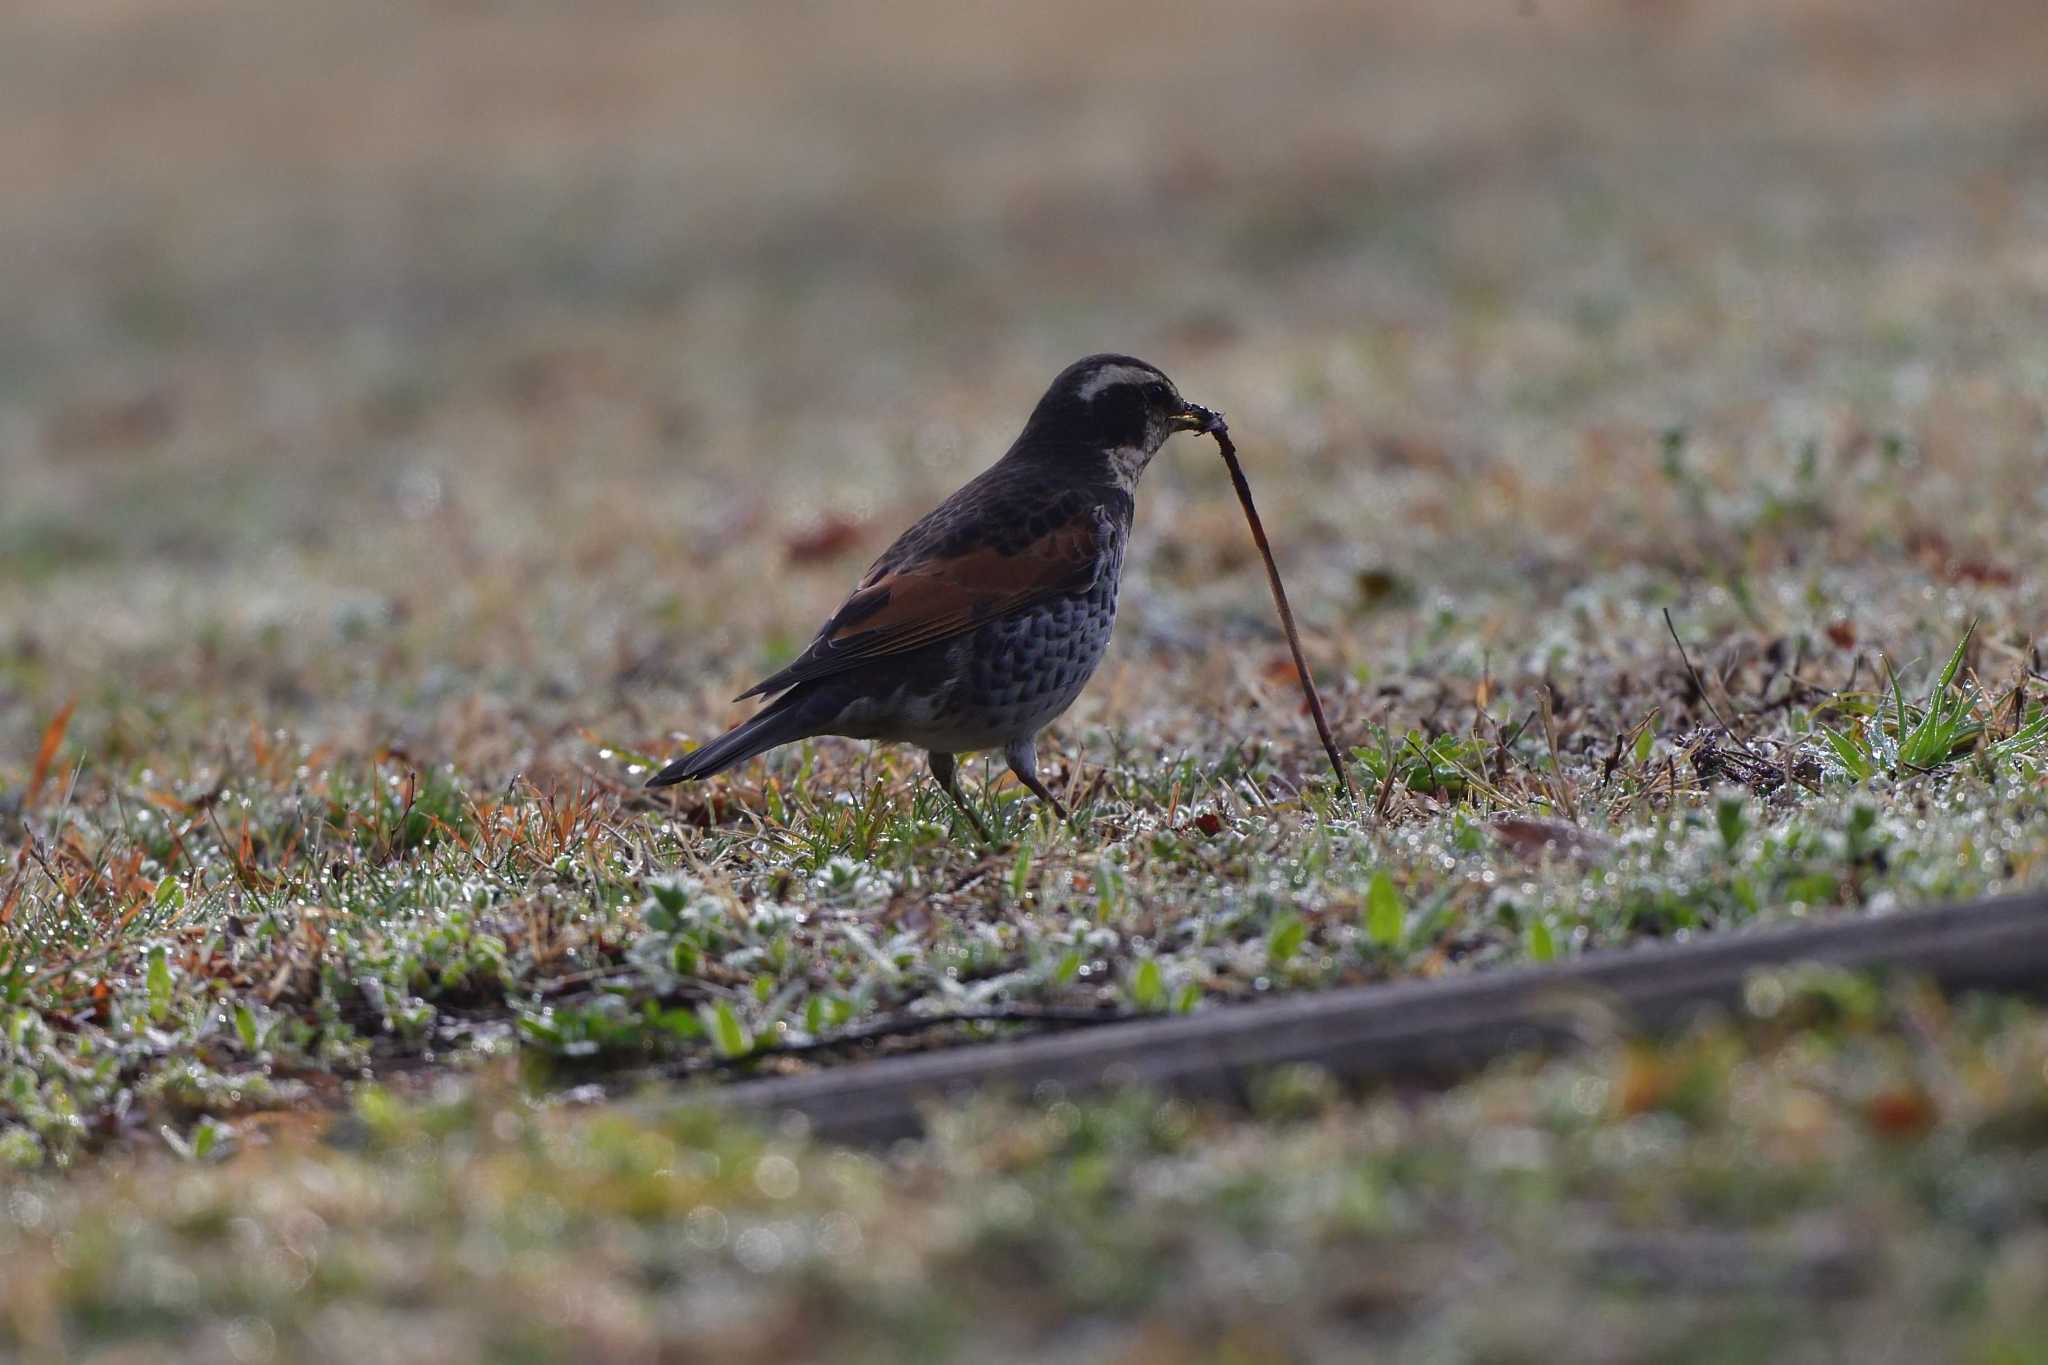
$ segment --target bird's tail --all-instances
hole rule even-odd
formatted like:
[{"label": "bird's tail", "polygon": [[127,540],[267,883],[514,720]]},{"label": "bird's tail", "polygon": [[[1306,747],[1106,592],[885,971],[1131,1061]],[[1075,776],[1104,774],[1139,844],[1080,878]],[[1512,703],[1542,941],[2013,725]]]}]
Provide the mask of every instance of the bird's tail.
[{"label": "bird's tail", "polygon": [[750,719],[666,766],[645,785],[657,788],[711,776],[770,749],[816,734],[814,707],[803,703],[809,699],[793,693],[787,694]]}]

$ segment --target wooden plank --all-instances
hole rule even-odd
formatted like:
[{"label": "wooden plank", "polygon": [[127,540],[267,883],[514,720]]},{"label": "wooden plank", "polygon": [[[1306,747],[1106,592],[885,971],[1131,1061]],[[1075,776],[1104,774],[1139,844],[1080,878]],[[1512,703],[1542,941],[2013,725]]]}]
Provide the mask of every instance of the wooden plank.
[{"label": "wooden plank", "polygon": [[749,1111],[804,1114],[819,1135],[842,1141],[881,1142],[919,1132],[921,1108],[987,1090],[1025,1098],[1051,1085],[1068,1095],[1130,1084],[1201,1098],[1240,1099],[1254,1074],[1282,1064],[1311,1063],[1346,1081],[1454,1078],[1504,1054],[1559,1047],[1586,1036],[1589,1027],[1657,1031],[1681,1024],[1702,1009],[1735,1007],[1756,974],[1801,963],[1912,972],[1951,990],[1990,989],[2037,993],[2048,987],[2048,893],[2032,893],[1970,905],[1713,934],[1694,941],[1596,953],[1555,966],[1504,969],[1458,978],[1309,992],[1184,1016],[1151,1018],[1058,1035],[956,1047],[704,1089],[703,1098]]}]

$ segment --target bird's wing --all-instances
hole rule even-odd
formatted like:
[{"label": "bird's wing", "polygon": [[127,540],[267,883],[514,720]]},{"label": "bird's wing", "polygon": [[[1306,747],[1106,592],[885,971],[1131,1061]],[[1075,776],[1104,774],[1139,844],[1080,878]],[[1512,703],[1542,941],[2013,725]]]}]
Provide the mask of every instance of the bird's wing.
[{"label": "bird's wing", "polygon": [[[772,695],[806,680],[838,673],[875,658],[903,653],[970,630],[986,621],[1051,596],[1087,590],[1100,572],[1110,526],[1098,508],[1086,499],[1064,498],[1029,509],[1004,507],[1007,498],[956,498],[913,528],[880,557],[800,658],[740,696]],[[945,514],[950,509],[973,513],[974,523],[993,516],[999,534],[976,535]]]}]

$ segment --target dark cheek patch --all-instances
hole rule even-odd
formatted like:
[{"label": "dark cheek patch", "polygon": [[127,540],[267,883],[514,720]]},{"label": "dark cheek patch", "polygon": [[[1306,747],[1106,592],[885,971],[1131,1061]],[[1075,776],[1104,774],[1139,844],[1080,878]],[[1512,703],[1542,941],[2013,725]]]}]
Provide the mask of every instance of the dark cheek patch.
[{"label": "dark cheek patch", "polygon": [[1096,399],[1095,409],[1102,437],[1110,447],[1143,445],[1147,432],[1147,410],[1141,393],[1129,385],[1120,385],[1105,392]]}]

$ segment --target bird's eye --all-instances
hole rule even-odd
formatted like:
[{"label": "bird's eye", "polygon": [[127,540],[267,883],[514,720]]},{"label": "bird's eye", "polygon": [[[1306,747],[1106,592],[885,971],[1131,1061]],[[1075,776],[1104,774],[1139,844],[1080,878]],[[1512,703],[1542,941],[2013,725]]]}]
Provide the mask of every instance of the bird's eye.
[{"label": "bird's eye", "polygon": [[1168,392],[1164,383],[1153,381],[1147,384],[1144,391],[1147,398],[1155,402],[1163,404],[1167,400]]}]

